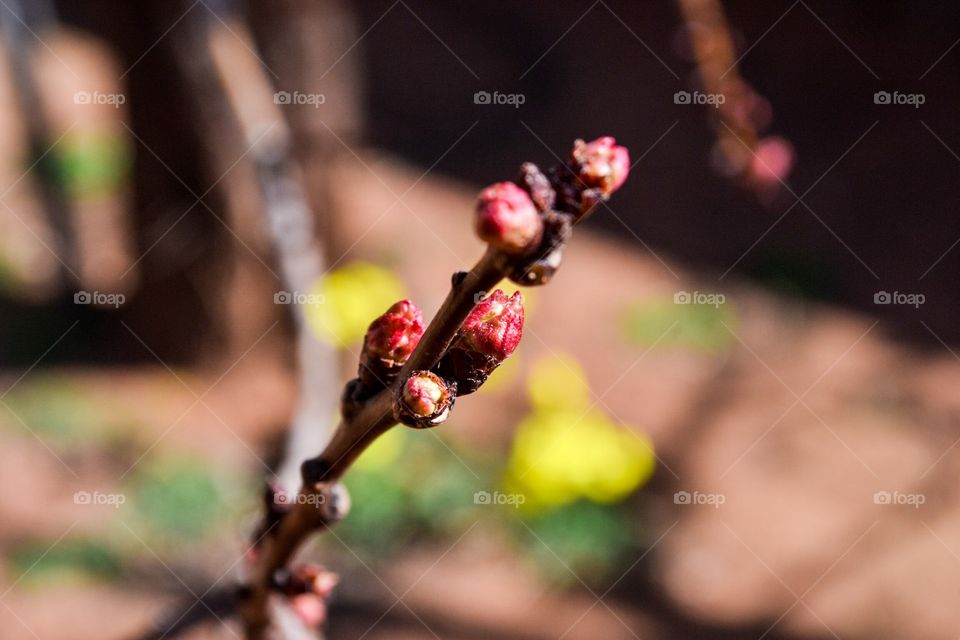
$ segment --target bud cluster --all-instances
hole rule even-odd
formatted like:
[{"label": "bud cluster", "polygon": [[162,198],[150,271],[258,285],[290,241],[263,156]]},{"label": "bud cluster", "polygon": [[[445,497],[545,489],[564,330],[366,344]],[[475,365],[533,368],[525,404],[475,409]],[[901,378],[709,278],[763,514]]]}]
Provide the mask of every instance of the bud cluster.
[{"label": "bud cluster", "polygon": [[[475,226],[476,234],[498,254],[506,277],[521,285],[541,285],[549,281],[562,263],[562,252],[574,225],[624,184],[630,169],[629,152],[608,135],[589,142],[576,140],[567,161],[545,173],[532,163],[524,163],[515,182],[497,182],[482,190],[476,203]],[[523,307],[520,292],[509,298],[499,289],[474,307],[432,371],[414,371],[397,391],[394,413],[397,420],[415,428],[433,427],[445,421],[457,396],[474,393],[515,349],[522,335]],[[423,333],[423,320],[412,303],[403,300],[372,324],[364,345],[360,374],[361,388],[349,391],[353,398],[361,398],[365,387],[373,387],[376,379],[388,385],[404,365]]]},{"label": "bud cluster", "polygon": [[524,317],[522,295],[518,292],[509,298],[502,290],[496,290],[476,305],[463,323],[433,371],[414,371],[399,390],[394,412],[397,420],[413,428],[426,428],[439,425],[446,420],[457,396],[467,395],[477,390],[500,364],[515,351],[521,339]]},{"label": "bud cluster", "polygon": [[562,262],[562,248],[569,239],[573,225],[589,214],[598,204],[608,199],[626,180],[630,167],[628,150],[608,135],[589,142],[575,140],[569,160],[544,174],[534,163],[524,163],[516,183],[504,182],[491,185],[481,192],[476,207],[476,229],[479,237],[506,257],[508,275],[514,282],[524,285],[538,285],[547,283]]},{"label": "bud cluster", "polygon": [[553,170],[552,182],[557,191],[557,209],[573,216],[575,222],[589,215],[598,204],[607,200],[625,181],[630,169],[629,153],[625,147],[618,145],[613,137],[604,136],[590,142],[576,140],[567,163]]},{"label": "bud cluster", "polygon": [[[318,628],[327,618],[327,600],[339,578],[319,566],[305,565],[292,570],[281,567],[310,532],[336,523],[349,512],[350,498],[339,478],[365,447],[392,425],[390,418],[413,428],[431,428],[446,421],[458,396],[475,392],[516,349],[522,337],[524,318],[523,298],[518,291],[509,297],[500,289],[476,303],[464,318],[471,296],[506,277],[521,285],[544,285],[560,267],[562,252],[575,224],[622,185],[630,169],[628,151],[609,136],[589,142],[575,141],[569,160],[545,173],[532,163],[525,163],[516,181],[495,183],[482,191],[476,205],[475,230],[491,248],[471,272],[454,273],[453,290],[438,314],[426,343],[420,346],[426,329],[421,312],[411,300],[399,300],[368,326],[360,356],[358,376],[345,385],[341,399],[342,422],[324,451],[301,464],[302,488],[293,494],[278,483],[267,484],[263,495],[265,515],[246,556],[256,580],[245,587],[243,617],[250,636],[260,637],[269,617],[266,610],[270,590],[287,596],[292,610],[307,627]],[[264,540],[272,540],[278,547],[264,552]]]},{"label": "bud cluster", "polygon": [[603,196],[608,196],[621,187],[629,172],[630,166],[629,155],[626,148],[616,144],[614,137],[605,136],[588,143],[579,139],[575,141],[571,156],[571,166],[576,172],[580,180],[590,189],[595,189]]},{"label": "bud cluster", "polygon": [[339,581],[339,576],[316,564],[305,564],[293,569],[283,568],[276,571],[272,577],[274,588],[285,595],[292,596],[307,593],[315,594],[324,598],[328,598]]},{"label": "bud cluster", "polygon": [[291,608],[307,628],[317,629],[327,620],[327,602],[339,581],[339,576],[317,565],[307,564],[291,570],[285,568],[277,571],[272,575],[273,588],[289,597]]}]

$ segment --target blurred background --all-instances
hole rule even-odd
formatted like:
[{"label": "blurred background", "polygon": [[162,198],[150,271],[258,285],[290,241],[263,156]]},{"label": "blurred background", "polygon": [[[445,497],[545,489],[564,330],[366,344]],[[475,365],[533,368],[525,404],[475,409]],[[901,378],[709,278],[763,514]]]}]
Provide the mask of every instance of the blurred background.
[{"label": "blurred background", "polygon": [[394,430],[375,444],[345,479],[354,503],[349,517],[307,552],[343,577],[329,611],[328,638],[691,638],[953,638],[960,623],[960,501],[955,480],[960,463],[958,268],[960,8],[949,3],[708,0],[438,3],[417,1],[177,0],[3,0],[0,15],[0,623],[3,638],[136,638],[168,610],[184,603],[207,620],[180,637],[235,637],[212,596],[236,580],[265,476],[295,483],[297,462],[319,450],[335,422],[338,390],[354,372],[366,324],[396,300],[410,296],[430,317],[441,304],[452,272],[469,268],[483,248],[471,231],[473,197],[485,183],[513,178],[523,160],[549,167],[566,157],[573,139],[611,135],[630,149],[634,166],[625,187],[578,231],[551,286],[525,292],[528,320],[521,349],[438,430]]}]

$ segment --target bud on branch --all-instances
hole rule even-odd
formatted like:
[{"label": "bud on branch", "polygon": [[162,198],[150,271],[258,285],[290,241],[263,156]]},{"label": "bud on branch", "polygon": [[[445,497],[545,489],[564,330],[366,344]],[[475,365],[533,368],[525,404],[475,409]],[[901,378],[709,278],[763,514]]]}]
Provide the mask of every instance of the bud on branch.
[{"label": "bud on branch", "polygon": [[477,390],[494,370],[516,349],[522,336],[524,313],[521,293],[517,292],[509,299],[502,290],[497,290],[476,305],[458,331],[438,367],[442,376],[456,382],[458,395],[467,395]]},{"label": "bud on branch", "polygon": [[402,386],[395,409],[395,416],[399,422],[414,428],[426,428],[436,426],[445,421],[456,397],[456,385],[451,385],[438,375],[430,371],[415,371]]},{"label": "bud on branch", "polygon": [[575,140],[568,163],[554,171],[553,182],[557,192],[557,209],[574,216],[574,221],[578,222],[591,213],[599,203],[607,200],[625,181],[630,169],[629,153],[625,147],[617,145],[613,137],[604,136],[588,143],[581,140]]},{"label": "bud on branch", "polygon": [[625,147],[618,145],[613,137],[605,136],[588,143],[581,140],[575,141],[571,156],[572,163],[579,177],[587,187],[597,189],[605,196],[609,196],[623,184],[627,177],[630,167],[629,154]]},{"label": "bud on branch", "polygon": [[339,479],[373,441],[398,423],[417,428],[433,427],[445,421],[457,397],[476,391],[502,362],[514,352],[523,334],[524,313],[521,293],[508,297],[499,289],[476,304],[476,294],[494,288],[504,277],[524,285],[545,285],[561,265],[562,251],[575,225],[622,185],[630,169],[628,151],[608,135],[588,143],[577,139],[568,161],[544,173],[533,163],[525,163],[516,182],[499,182],[481,191],[476,208],[475,230],[489,248],[469,272],[454,273],[451,290],[433,320],[425,329],[421,313],[410,300],[399,301],[369,325],[360,358],[359,377],[347,383],[342,394],[341,421],[323,452],[301,464],[303,485],[292,505],[282,487],[267,487],[265,515],[250,555],[251,579],[245,591],[242,612],[248,640],[260,640],[266,636],[270,622],[268,607],[271,591],[285,594],[303,621],[314,626],[326,619],[325,601],[336,578],[312,567],[292,573],[281,571],[312,532],[335,524],[349,510],[349,497]]},{"label": "bud on branch", "polygon": [[366,334],[360,358],[359,379],[369,388],[380,388],[390,385],[419,342],[424,332],[424,324],[422,314],[415,304],[409,300],[402,300],[391,306],[386,312],[371,323]]},{"label": "bud on branch", "polygon": [[476,207],[476,230],[479,237],[495,248],[508,254],[521,254],[536,246],[541,237],[543,225],[536,206],[527,193],[512,182],[500,182],[488,187],[481,192]]},{"label": "bud on branch", "polygon": [[331,595],[339,580],[339,576],[316,564],[304,564],[292,570],[285,568],[278,569],[272,577],[274,589],[289,596],[307,593],[315,594],[325,599]]}]

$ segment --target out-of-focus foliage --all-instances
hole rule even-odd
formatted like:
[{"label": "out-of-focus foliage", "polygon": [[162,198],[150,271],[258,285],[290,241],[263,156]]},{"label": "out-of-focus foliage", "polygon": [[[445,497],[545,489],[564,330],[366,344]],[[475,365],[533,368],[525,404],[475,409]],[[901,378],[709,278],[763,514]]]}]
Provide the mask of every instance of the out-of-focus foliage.
[{"label": "out-of-focus foliage", "polygon": [[345,479],[353,504],[350,515],[338,527],[349,544],[357,544],[369,551],[372,558],[382,555],[384,550],[398,549],[416,535],[441,535],[473,508],[473,494],[476,489],[476,479],[473,474],[482,471],[483,465],[476,460],[464,461],[465,452],[453,453],[439,437],[425,432],[412,433],[402,428],[395,428],[380,438],[361,458]]},{"label": "out-of-focus foliage", "polygon": [[678,304],[671,300],[654,300],[637,303],[626,311],[623,328],[626,339],[642,346],[680,347],[710,353],[726,352],[734,339],[724,324],[732,330],[736,328],[736,315],[731,305],[726,302],[718,304]]},{"label": "out-of-focus foliage", "polygon": [[187,456],[167,454],[151,459],[146,459],[135,468],[130,481],[128,504],[133,507],[139,519],[151,533],[167,538],[196,538],[209,531],[211,527],[227,513],[230,500],[235,492],[228,489],[231,484],[217,474],[217,469],[207,461]]},{"label": "out-of-focus foliage", "polygon": [[8,557],[10,573],[18,577],[22,577],[21,584],[41,583],[97,579],[110,579],[118,576],[122,569],[122,561],[111,548],[96,541],[78,538],[67,538],[52,546],[49,541],[24,543],[9,550]]},{"label": "out-of-focus foliage", "polygon": [[530,555],[548,578],[553,582],[566,585],[576,585],[581,580],[601,580],[616,564],[633,543],[628,517],[617,510],[584,500],[545,513],[540,517],[529,520],[530,538],[525,545]]},{"label": "out-of-focus foliage", "polygon": [[0,412],[6,422],[14,428],[23,428],[21,422],[29,426],[33,432],[50,440],[53,446],[87,445],[102,440],[116,424],[101,406],[85,397],[67,378],[61,378],[55,375],[37,377],[16,387],[5,400],[10,412]]},{"label": "out-of-focus foliage", "polygon": [[404,287],[401,281],[389,271],[374,264],[363,262],[351,262],[325,275],[314,283],[306,311],[306,315],[309,327],[318,338],[336,346],[351,345],[364,336],[372,318],[376,318],[394,303],[404,297]]},{"label": "out-of-focus foliage", "polygon": [[116,191],[125,181],[131,164],[131,153],[127,141],[114,133],[89,131],[82,133],[75,133],[65,136],[55,149],[53,155],[54,170],[58,180],[71,195],[78,196],[96,196]]}]

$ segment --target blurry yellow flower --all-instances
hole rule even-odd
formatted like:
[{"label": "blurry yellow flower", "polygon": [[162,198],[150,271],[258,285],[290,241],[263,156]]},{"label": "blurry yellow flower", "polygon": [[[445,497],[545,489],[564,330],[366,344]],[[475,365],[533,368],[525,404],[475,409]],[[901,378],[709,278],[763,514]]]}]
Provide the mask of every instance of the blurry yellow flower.
[{"label": "blurry yellow flower", "polygon": [[564,354],[553,354],[539,359],[532,367],[528,380],[528,393],[535,410],[564,408],[586,410],[590,405],[590,391],[586,379],[586,373],[575,357]]},{"label": "blurry yellow flower", "polygon": [[602,411],[590,409],[590,394],[582,367],[570,355],[542,359],[534,366],[529,383],[529,392],[535,411],[518,425],[504,481],[506,491],[523,494],[526,498],[523,508],[534,513],[550,507],[560,506],[584,498],[603,504],[618,503],[645,483],[653,473],[655,461],[652,443],[634,429],[615,424]]},{"label": "blurry yellow flower", "polygon": [[382,313],[391,305],[404,297],[404,288],[402,282],[388,270],[370,263],[353,262],[331,272],[315,282],[311,291],[317,301],[306,308],[307,325],[319,339],[336,346],[350,345],[363,337],[371,321]]},{"label": "blurry yellow flower", "polygon": [[603,413],[592,411],[586,414],[569,411],[536,412],[520,423],[509,462],[505,482],[508,491],[523,493],[527,499],[526,506],[535,511],[545,507],[558,506],[584,498],[603,504],[619,502],[647,481],[654,470],[655,460],[651,443],[641,435],[615,425]]}]

